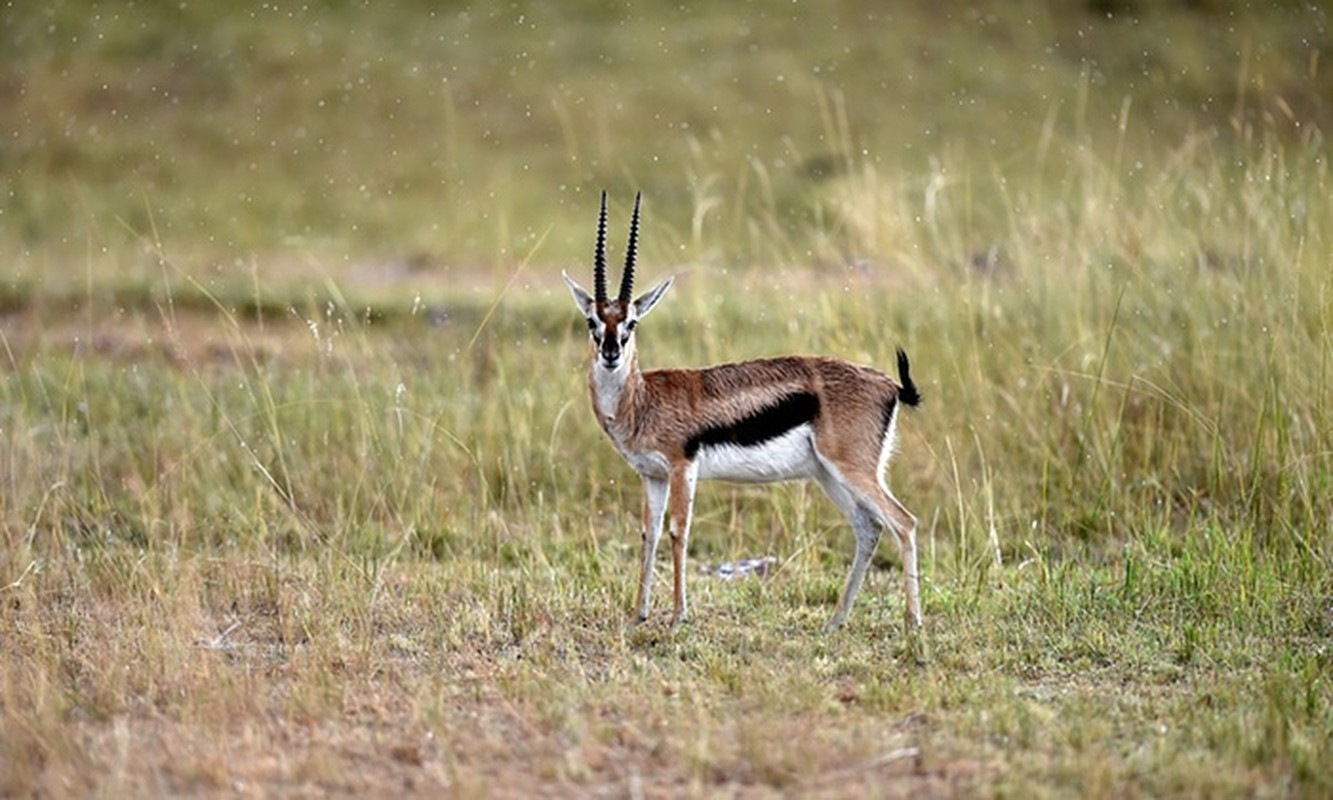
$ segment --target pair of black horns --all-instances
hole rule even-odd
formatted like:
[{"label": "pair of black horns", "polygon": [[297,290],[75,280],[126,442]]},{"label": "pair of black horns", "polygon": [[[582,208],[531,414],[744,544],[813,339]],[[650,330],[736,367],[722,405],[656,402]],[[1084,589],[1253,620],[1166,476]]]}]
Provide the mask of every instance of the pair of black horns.
[{"label": "pair of black horns", "polygon": [[[606,303],[607,297],[605,252],[607,217],[607,192],[602,190],[594,264],[594,278],[595,300],[599,303]],[[631,222],[624,269],[619,294],[619,300],[626,303],[630,302],[632,297],[639,225],[641,193],[636,193],[634,208]]]}]

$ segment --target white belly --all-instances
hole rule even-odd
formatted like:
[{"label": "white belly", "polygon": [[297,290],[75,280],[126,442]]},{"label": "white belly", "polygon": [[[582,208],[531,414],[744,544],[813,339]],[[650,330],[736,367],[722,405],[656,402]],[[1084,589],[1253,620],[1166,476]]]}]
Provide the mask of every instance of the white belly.
[{"label": "white belly", "polygon": [[798,426],[781,435],[753,446],[742,446],[731,444],[705,446],[700,448],[696,456],[700,479],[758,483],[810,478],[814,476],[818,465],[813,445],[813,433],[809,424]]}]

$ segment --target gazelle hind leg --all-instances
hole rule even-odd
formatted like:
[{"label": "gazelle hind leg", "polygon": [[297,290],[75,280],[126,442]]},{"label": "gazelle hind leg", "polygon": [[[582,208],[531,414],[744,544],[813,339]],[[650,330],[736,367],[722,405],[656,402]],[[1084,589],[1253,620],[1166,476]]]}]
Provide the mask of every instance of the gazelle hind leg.
[{"label": "gazelle hind leg", "polygon": [[862,584],[881,535],[881,527],[868,510],[858,504],[849,516],[853,529],[855,544],[854,555],[838,605],[833,616],[825,627],[826,631],[836,630],[844,624]]},{"label": "gazelle hind leg", "polygon": [[823,467],[815,477],[826,493],[852,525],[855,543],[854,556],[836,610],[824,627],[825,631],[834,631],[844,624],[862,584],[871,559],[878,543],[881,529],[873,515],[860,501],[851,487],[834,467],[821,459]]},{"label": "gazelle hind leg", "polygon": [[916,537],[917,520],[888,489],[882,482],[877,482],[878,490],[874,496],[881,524],[890,529],[896,537],[902,554],[904,578],[904,593],[907,614],[911,623],[918,628],[923,624],[920,596],[920,581]]},{"label": "gazelle hind leg", "polygon": [[892,515],[894,532],[898,539],[902,552],[904,576],[904,590],[908,612],[911,622],[919,629],[923,624],[923,620],[920,597],[920,581],[916,535],[917,529],[917,519],[888,490],[883,489],[893,511]]},{"label": "gazelle hind leg", "polygon": [[[846,478],[826,464],[820,480],[821,484],[852,523],[857,539],[857,553],[838,610],[826,628],[836,628],[842,624],[859,589],[875,545],[883,528],[892,531],[900,547],[903,560],[905,607],[911,623],[918,627],[923,624],[919,592],[919,570],[916,545],[916,519],[891,493],[881,478],[868,471],[856,471]],[[869,542],[868,549],[863,546],[863,540]]]},{"label": "gazelle hind leg", "polygon": [[649,610],[651,589],[653,581],[655,560],[664,520],[669,493],[669,483],[664,480],[652,478],[644,478],[644,502],[641,567],[634,623],[641,623],[647,620]]}]

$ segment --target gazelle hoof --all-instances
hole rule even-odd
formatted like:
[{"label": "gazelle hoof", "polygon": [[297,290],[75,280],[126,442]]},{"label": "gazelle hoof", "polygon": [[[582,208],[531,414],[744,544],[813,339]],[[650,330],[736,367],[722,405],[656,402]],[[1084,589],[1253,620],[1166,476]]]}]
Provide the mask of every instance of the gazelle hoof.
[{"label": "gazelle hoof", "polygon": [[826,635],[835,633],[841,629],[845,622],[845,618],[838,618],[836,616],[825,623],[820,632]]}]

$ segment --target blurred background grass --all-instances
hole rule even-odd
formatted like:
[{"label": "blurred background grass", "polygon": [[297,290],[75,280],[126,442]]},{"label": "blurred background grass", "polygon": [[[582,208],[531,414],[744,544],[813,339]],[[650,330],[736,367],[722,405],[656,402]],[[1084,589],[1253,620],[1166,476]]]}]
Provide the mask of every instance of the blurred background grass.
[{"label": "blurred background grass", "polygon": [[[549,370],[539,350],[570,344],[557,269],[586,270],[597,190],[610,188],[621,223],[633,190],[646,193],[645,276],[683,271],[674,320],[661,320],[648,357],[657,364],[696,363],[799,350],[824,350],[888,364],[894,340],[907,344],[950,410],[923,423],[936,463],[921,483],[1002,487],[979,508],[941,503],[954,530],[970,515],[1056,529],[1115,531],[1110,507],[1184,509],[1286,483],[1293,448],[1322,465],[1327,457],[1329,199],[1325,132],[1333,118],[1326,10],[1315,3],[1022,1],[1017,3],[639,4],[632,11],[614,4],[266,4],[243,10],[213,4],[64,2],[3,8],[0,90],[0,232],[7,306],[113,315],[144,330],[180,308],[235,315],[214,350],[264,367],[263,323],[300,320],[320,348],[345,324],[405,320],[408,340],[388,374],[356,372],[356,380],[422,381],[409,364],[474,363],[475,387],[451,374],[444,396],[491,391],[507,370]],[[1320,519],[1327,476],[1317,469],[1280,503],[1296,527]],[[460,416],[448,427],[474,447],[509,435],[489,420]],[[322,391],[317,381],[250,390],[266,407],[273,393]],[[409,331],[450,321],[429,345]],[[94,339],[90,315],[74,338]],[[17,349],[36,326],[10,334]]]},{"label": "blurred background grass", "polygon": [[[970,186],[971,246],[982,252],[1009,222],[990,176],[1057,191],[1080,153],[1116,154],[1106,168],[1129,175],[1155,165],[1150,155],[1198,137],[1227,143],[1270,132],[1285,142],[1321,142],[1333,111],[1326,10],[1314,3],[1175,2],[827,3],[605,4],[272,3],[244,9],[208,3],[55,1],[40,7],[9,3],[0,12],[0,233],[14,274],[62,272],[71,256],[130,251],[154,231],[182,264],[230,264],[257,256],[265,276],[308,262],[379,259],[423,270],[506,271],[528,257],[541,264],[584,264],[589,212],[601,187],[622,198],[641,188],[650,200],[652,223],[646,242],[651,263],[702,262],[729,265],[886,257],[897,241],[847,242],[858,211],[832,202],[850,176],[871,167],[891,186],[964,181]],[[134,271],[133,259],[98,260],[98,270]]]},{"label": "blurred background grass", "polygon": [[[560,497],[559,515],[634,499],[598,497],[624,471],[609,448],[585,449],[596,428],[568,404],[583,400],[579,326],[554,275],[586,269],[597,190],[612,190],[619,224],[634,189],[648,197],[643,275],[683,272],[671,315],[657,318],[645,346],[651,364],[693,364],[794,350],[827,351],[882,365],[905,343],[939,409],[920,415],[916,446],[930,451],[904,479],[964,573],[988,556],[1060,551],[1074,541],[1117,546],[1149,529],[1221,522],[1311,547],[1330,512],[1329,177],[1325,137],[1333,106],[1325,10],[1316,4],[1021,2],[999,7],[958,3],[643,4],[630,11],[613,4],[268,4],[241,10],[212,4],[60,2],[1,10],[0,223],[11,381],[10,429],[36,432],[12,443],[11,530],[24,532],[56,484],[74,497],[72,531],[100,518],[140,544],[159,521],[188,538],[207,530],[260,530],[249,497],[270,490],[353,542],[369,519],[418,531],[434,556],[540,496]],[[233,460],[197,465],[200,442],[233,442]],[[159,454],[136,448],[161,419],[175,420]],[[555,465],[583,460],[588,470],[571,484]],[[239,385],[211,371],[220,362],[244,368]],[[298,546],[311,522],[282,517]],[[176,317],[202,309],[212,323]],[[419,492],[441,480],[453,493]],[[370,338],[387,321],[393,337]]]}]

